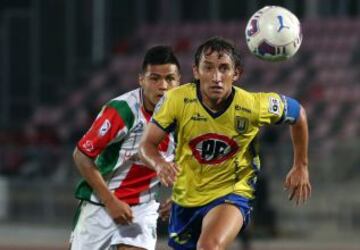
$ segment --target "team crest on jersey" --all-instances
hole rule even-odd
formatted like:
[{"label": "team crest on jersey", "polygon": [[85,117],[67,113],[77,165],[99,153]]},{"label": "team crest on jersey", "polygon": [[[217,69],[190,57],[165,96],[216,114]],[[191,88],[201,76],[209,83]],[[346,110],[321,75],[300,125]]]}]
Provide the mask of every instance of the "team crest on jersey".
[{"label": "team crest on jersey", "polygon": [[245,133],[247,131],[249,124],[249,119],[245,118],[246,117],[236,116],[234,120],[235,122],[235,128],[237,132],[241,134],[241,133]]},{"label": "team crest on jersey", "polygon": [[109,120],[107,118],[103,123],[99,130],[99,136],[103,136],[108,132],[111,127],[111,124]]},{"label": "team crest on jersey", "polygon": [[82,146],[82,147],[85,151],[89,152],[93,152],[94,148],[93,142],[90,140],[86,140],[85,144],[84,142]]},{"label": "team crest on jersey", "polygon": [[217,164],[222,162],[228,159],[232,156],[237,152],[239,148],[237,143],[232,139],[226,136],[213,133],[208,133],[195,138],[190,141],[189,145],[193,153],[198,162],[204,164]]}]

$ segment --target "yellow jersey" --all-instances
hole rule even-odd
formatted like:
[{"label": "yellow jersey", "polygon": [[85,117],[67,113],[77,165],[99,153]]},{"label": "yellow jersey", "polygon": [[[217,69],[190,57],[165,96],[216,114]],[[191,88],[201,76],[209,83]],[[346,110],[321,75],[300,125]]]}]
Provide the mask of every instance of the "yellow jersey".
[{"label": "yellow jersey", "polygon": [[260,169],[260,163],[257,144],[257,137],[259,129],[262,125],[277,123],[282,119],[285,107],[284,99],[276,93],[252,93],[234,86],[227,103],[227,108],[221,112],[214,113],[203,105],[197,83],[188,83],[167,92],[157,106],[152,121],[166,131],[175,130],[177,146],[175,160],[180,169],[179,173],[173,187],[172,200],[183,207],[191,207],[204,205],[215,199],[230,193],[234,193],[250,199],[254,198],[255,185],[257,173]]}]

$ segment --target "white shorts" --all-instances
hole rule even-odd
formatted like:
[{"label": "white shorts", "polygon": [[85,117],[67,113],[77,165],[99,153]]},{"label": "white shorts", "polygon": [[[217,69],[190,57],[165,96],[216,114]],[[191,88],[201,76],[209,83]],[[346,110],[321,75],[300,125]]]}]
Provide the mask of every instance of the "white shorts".
[{"label": "white shorts", "polygon": [[104,207],[95,205],[84,201],[81,207],[79,218],[74,230],[71,235],[70,241],[72,250],[88,250],[93,249],[95,250],[116,249],[116,245],[123,244],[150,250],[154,250],[157,237],[156,228],[157,224],[159,203],[154,200],[152,201],[131,207],[134,219],[132,224],[128,225],[124,225],[116,224],[109,215]]}]

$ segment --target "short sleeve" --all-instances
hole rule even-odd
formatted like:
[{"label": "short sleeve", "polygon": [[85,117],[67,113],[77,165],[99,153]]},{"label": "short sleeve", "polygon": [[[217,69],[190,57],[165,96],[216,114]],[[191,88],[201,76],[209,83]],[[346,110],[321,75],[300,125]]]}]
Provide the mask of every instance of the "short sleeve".
[{"label": "short sleeve", "polygon": [[283,115],[284,109],[284,103],[280,95],[279,95],[275,93],[258,93],[255,100],[258,102],[259,111],[259,115],[258,119],[260,126],[264,125],[273,124],[280,122]]},{"label": "short sleeve", "polygon": [[176,124],[177,118],[177,113],[179,109],[179,105],[176,105],[176,96],[174,96],[174,92],[170,91],[168,91],[161,99],[156,106],[153,116],[151,121],[161,128],[162,129],[167,132],[171,132],[174,128]]},{"label": "short sleeve", "polygon": [[96,119],[90,128],[80,140],[77,144],[77,148],[82,152],[88,156],[94,158],[98,156],[108,144],[109,145],[115,138],[118,139],[126,135],[127,128],[123,116],[122,118],[116,109],[110,106],[105,106]]},{"label": "short sleeve", "polygon": [[258,93],[259,111],[259,125],[274,124],[280,124],[284,123],[289,124],[294,124],[297,120],[299,116],[300,112],[300,105],[298,101],[292,98],[274,93]]}]

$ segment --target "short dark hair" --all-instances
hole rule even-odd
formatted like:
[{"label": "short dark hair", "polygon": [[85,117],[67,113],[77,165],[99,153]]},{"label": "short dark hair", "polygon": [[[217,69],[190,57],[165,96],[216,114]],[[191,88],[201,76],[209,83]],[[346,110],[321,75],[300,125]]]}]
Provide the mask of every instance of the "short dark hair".
[{"label": "short dark hair", "polygon": [[145,72],[148,65],[156,65],[171,64],[175,64],[177,67],[179,71],[180,69],[180,65],[171,47],[169,46],[165,46],[161,45],[159,46],[155,46],[146,51],[142,65],[142,71]]},{"label": "short dark hair", "polygon": [[242,59],[240,55],[240,53],[235,47],[232,42],[229,41],[221,37],[216,36],[209,39],[200,45],[196,51],[194,60],[195,62],[196,67],[198,67],[201,59],[201,56],[205,53],[210,54],[214,52],[215,51],[219,53],[225,53],[229,55],[233,61],[234,63],[235,68],[242,68],[243,66]]}]

